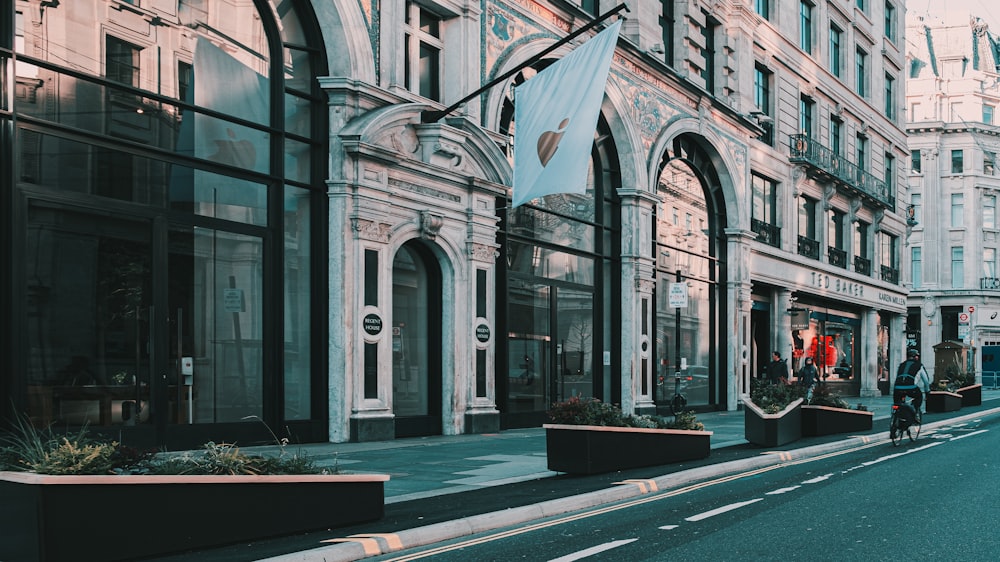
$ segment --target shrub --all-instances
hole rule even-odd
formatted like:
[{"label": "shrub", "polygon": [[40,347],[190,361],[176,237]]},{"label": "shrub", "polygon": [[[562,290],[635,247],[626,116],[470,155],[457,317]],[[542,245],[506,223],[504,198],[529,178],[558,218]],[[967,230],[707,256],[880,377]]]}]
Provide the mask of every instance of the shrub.
[{"label": "shrub", "polygon": [[281,454],[275,457],[243,454],[236,445],[208,442],[201,451],[172,454],[138,450],[113,441],[102,441],[90,437],[85,426],[73,435],[57,436],[48,428],[41,430],[34,428],[28,421],[17,418],[13,432],[0,438],[0,470],[56,475],[156,474],[161,475],[270,475],[323,474],[337,471],[317,467],[312,460],[300,455],[288,455],[284,449],[286,442],[280,440]]},{"label": "shrub", "polygon": [[751,379],[751,401],[767,413],[772,414],[782,411],[792,402],[800,398],[804,398],[807,389],[799,385],[790,385],[783,383],[771,384],[763,380]]},{"label": "shrub", "polygon": [[684,412],[678,415],[675,420],[671,421],[659,416],[625,414],[617,405],[607,404],[595,398],[582,398],[577,395],[564,401],[554,403],[548,412],[548,416],[552,423],[574,425],[590,425],[616,427],[628,427],[661,429],[704,430],[704,425],[697,421],[694,411]]},{"label": "shrub", "polygon": [[809,405],[824,406],[845,409],[850,409],[850,404],[837,393],[830,390],[826,384],[818,384],[814,389],[812,397],[809,401]]}]

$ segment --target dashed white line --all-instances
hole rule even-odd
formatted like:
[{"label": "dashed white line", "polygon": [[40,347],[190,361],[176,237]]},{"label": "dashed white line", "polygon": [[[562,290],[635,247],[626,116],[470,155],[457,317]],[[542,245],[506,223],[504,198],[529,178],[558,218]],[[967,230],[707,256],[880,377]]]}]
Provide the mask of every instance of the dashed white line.
[{"label": "dashed white line", "polygon": [[678,525],[663,525],[665,526],[660,526],[659,529],[664,530],[671,530],[675,529],[679,527]]},{"label": "dashed white line", "polygon": [[803,484],[813,484],[821,482],[826,480],[832,477],[834,475],[830,472],[829,474],[823,475],[809,480],[803,481]]},{"label": "dashed white line", "polygon": [[727,505],[696,515],[684,519],[689,522],[696,522],[733,510],[758,502],[763,500],[763,498],[758,498],[751,500]]},{"label": "dashed white line", "polygon": [[988,430],[981,430],[977,431],[966,434],[959,436],[953,437],[949,440],[953,441],[980,434],[988,432]]},{"label": "dashed white line", "polygon": [[802,486],[796,485],[797,486],[786,487],[771,491],[766,493],[766,495],[777,495],[790,492],[796,490]]},{"label": "dashed white line", "polygon": [[606,543],[550,560],[549,562],[572,562],[596,554],[610,550],[638,540],[636,537],[632,539],[614,541]]}]

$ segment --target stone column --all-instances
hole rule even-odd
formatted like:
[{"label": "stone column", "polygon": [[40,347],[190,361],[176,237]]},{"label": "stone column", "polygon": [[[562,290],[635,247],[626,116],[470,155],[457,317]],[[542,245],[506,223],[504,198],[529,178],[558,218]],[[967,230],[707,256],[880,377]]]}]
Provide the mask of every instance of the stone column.
[{"label": "stone column", "polygon": [[[654,413],[655,366],[653,354],[653,333],[643,333],[643,324],[651,332],[656,305],[654,299],[655,273],[651,239],[648,234],[652,231],[653,212],[658,202],[656,196],[648,192],[639,190],[620,190],[622,225],[630,225],[622,228],[621,268],[622,284],[621,305],[622,309],[621,360],[621,407],[624,412]],[[643,323],[643,300],[647,303],[645,310],[647,318]]]},{"label": "stone column", "polygon": [[[876,397],[882,395],[877,386],[878,324],[878,311],[869,308],[864,314],[862,321],[861,332],[863,340],[859,365],[861,370],[858,374],[860,382],[860,397]],[[902,333],[902,330],[893,333]]]},{"label": "stone column", "polygon": [[728,311],[723,332],[727,340],[718,344],[727,346],[725,371],[726,409],[732,411],[738,409],[741,394],[749,394],[751,373],[749,368],[751,299],[750,243],[757,236],[752,231],[734,228],[725,230],[727,238],[728,273],[727,292]]}]

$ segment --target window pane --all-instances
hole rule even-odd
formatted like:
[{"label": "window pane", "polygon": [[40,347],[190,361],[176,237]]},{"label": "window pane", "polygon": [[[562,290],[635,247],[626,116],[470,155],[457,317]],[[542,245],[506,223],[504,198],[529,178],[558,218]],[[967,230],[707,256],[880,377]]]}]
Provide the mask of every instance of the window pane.
[{"label": "window pane", "polygon": [[303,189],[287,188],[284,195],[283,223],[284,229],[284,244],[283,269],[285,288],[284,317],[284,381],[285,419],[308,419],[311,415],[311,393],[310,382],[311,360],[310,352],[311,336],[311,254],[310,231],[311,225],[309,192]]}]

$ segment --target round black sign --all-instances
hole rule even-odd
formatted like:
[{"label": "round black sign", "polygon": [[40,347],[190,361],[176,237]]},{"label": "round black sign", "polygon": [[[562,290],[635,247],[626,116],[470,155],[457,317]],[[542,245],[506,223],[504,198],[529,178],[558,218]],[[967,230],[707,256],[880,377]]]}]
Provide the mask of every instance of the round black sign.
[{"label": "round black sign", "polygon": [[383,321],[378,315],[373,313],[365,316],[363,320],[363,328],[366,333],[373,336],[377,335],[382,331],[383,325]]},{"label": "round black sign", "polygon": [[491,332],[489,326],[485,324],[479,324],[476,328],[476,337],[478,341],[484,343],[488,342],[491,336]]}]

